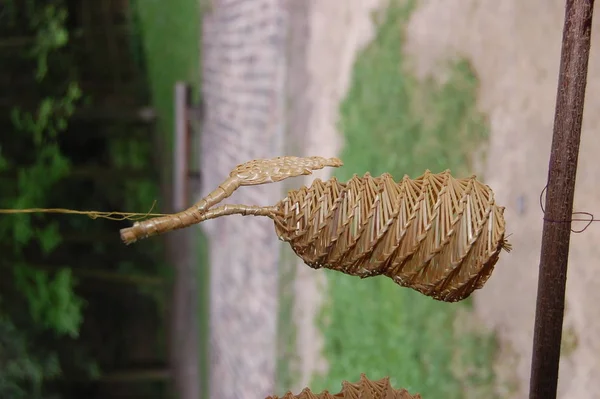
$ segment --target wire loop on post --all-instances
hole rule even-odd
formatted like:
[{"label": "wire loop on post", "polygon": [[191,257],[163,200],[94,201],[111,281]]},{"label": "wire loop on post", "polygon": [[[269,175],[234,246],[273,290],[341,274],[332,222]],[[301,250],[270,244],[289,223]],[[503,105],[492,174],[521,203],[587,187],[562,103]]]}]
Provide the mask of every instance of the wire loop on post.
[{"label": "wire loop on post", "polygon": [[571,232],[576,233],[581,233],[585,231],[593,222],[599,222],[600,219],[596,219],[592,213],[583,211],[573,212],[572,215],[585,215],[589,217],[585,219],[576,218],[572,218],[567,220],[552,220],[545,217],[545,209],[544,205],[545,201],[544,195],[547,190],[547,184],[540,194],[539,201],[540,207],[544,216],[543,220],[552,223],[559,223],[582,222],[587,222],[583,228],[576,230],[571,226]]}]

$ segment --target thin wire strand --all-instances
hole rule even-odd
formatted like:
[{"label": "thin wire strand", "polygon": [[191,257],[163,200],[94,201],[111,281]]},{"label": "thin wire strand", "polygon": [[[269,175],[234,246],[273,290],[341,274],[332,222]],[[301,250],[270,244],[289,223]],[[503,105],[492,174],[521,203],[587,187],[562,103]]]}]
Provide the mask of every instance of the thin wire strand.
[{"label": "thin wire strand", "polygon": [[[584,212],[573,212],[572,215],[584,215],[588,217],[584,219],[580,218],[572,218],[569,220],[554,220],[548,219],[544,216],[544,220],[552,223],[559,223],[582,222],[586,222],[585,226],[582,229],[576,230],[571,227],[571,232],[576,233],[581,233],[585,231],[593,222],[600,222],[600,219],[596,219],[592,213],[583,211]],[[547,184],[540,194],[539,201],[541,209],[545,216],[545,206],[544,208],[545,199],[544,194],[547,190]]]},{"label": "thin wire strand", "polygon": [[0,209],[0,214],[20,214],[41,213],[70,214],[85,215],[93,219],[101,218],[116,221],[121,221],[125,220],[136,221],[142,220],[149,217],[160,216],[165,216],[169,214],[155,213],[151,213],[156,204],[155,200],[147,213],[110,212],[102,211],[83,211],[61,208],[38,208],[16,209]]}]

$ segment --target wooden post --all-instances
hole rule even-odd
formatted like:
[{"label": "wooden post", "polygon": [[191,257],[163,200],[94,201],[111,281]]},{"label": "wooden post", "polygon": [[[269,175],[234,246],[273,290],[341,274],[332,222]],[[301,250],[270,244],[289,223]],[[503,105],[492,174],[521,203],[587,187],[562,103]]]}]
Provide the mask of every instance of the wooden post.
[{"label": "wooden post", "polygon": [[590,45],[591,28],[594,0],[567,0],[564,26],[553,135],[549,166],[548,183],[542,241],[535,322],[530,388],[530,399],[556,399],[564,307],[565,292],[574,194],[585,94]]}]

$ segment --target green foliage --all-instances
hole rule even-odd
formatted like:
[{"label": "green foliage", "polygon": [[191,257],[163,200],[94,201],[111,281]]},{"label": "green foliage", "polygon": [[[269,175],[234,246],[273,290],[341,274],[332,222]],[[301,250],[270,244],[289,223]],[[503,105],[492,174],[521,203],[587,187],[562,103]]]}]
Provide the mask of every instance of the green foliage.
[{"label": "green foliage", "polygon": [[[4,202],[10,206],[16,208],[39,207],[44,202],[46,194],[57,181],[66,176],[69,171],[69,162],[61,153],[58,145],[54,140],[59,132],[65,131],[67,124],[67,118],[73,113],[75,101],[82,95],[76,83],[72,83],[63,97],[56,98],[48,97],[43,99],[36,113],[24,111],[15,106],[12,111],[12,120],[15,127],[15,134],[25,140],[30,139],[30,150],[34,158],[34,162],[25,167],[2,157],[3,169],[13,168],[17,170],[18,195],[13,198],[3,198]],[[31,240],[33,235],[32,216],[24,214],[6,218],[6,223],[0,225],[0,233],[3,227],[12,232],[15,248],[21,248]]]},{"label": "green foliage", "polygon": [[[41,207],[47,200],[47,194],[55,184],[69,173],[69,160],[62,155],[58,144],[54,141],[59,133],[67,129],[67,121],[74,111],[75,103],[81,96],[81,92],[76,82],[71,82],[63,97],[47,97],[43,99],[35,113],[23,111],[16,107],[12,111],[12,119],[17,133],[21,138],[30,139],[33,162],[27,166],[15,164],[18,168],[17,180],[18,196],[3,199],[15,208]],[[30,312],[35,322],[60,334],[68,334],[73,337],[77,336],[79,325],[82,319],[81,312],[82,301],[73,294],[73,283],[69,269],[62,269],[52,278],[47,271],[35,270],[16,261],[13,265],[17,285],[28,300]],[[18,252],[28,245],[34,238],[38,238],[43,253],[48,254],[61,243],[57,223],[49,223],[41,226],[30,214],[20,214],[10,218],[3,219],[0,225],[0,232],[12,234],[14,251]],[[41,70],[38,63],[37,77],[44,77],[47,72]],[[48,52],[42,52],[37,59],[48,57]],[[49,13],[50,18],[55,14]],[[56,28],[54,20],[52,26]]]},{"label": "green foliage", "polygon": [[46,271],[38,270],[24,264],[15,267],[14,272],[15,284],[28,300],[30,314],[34,322],[42,328],[52,330],[60,335],[67,334],[73,338],[77,338],[82,320],[81,309],[83,305],[83,300],[73,294],[73,277],[69,268],[63,268],[59,270],[52,276]]},{"label": "green foliage", "polygon": [[39,241],[43,254],[46,255],[52,252],[61,242],[58,223],[55,221],[50,222],[42,228],[37,228],[36,235]]},{"label": "green foliage", "polygon": [[[17,107],[13,108],[11,115],[16,137],[28,143],[29,163],[25,164],[17,158],[21,155],[16,153],[14,159],[2,158],[5,169],[15,169],[17,173],[17,193],[14,197],[6,196],[2,198],[3,205],[15,208],[41,207],[47,200],[47,194],[69,171],[69,160],[62,155],[56,139],[58,134],[65,131],[69,117],[73,114],[77,100],[81,97],[81,91],[76,82],[70,82],[62,95],[44,97],[34,113]],[[34,271],[17,261],[12,265],[13,271],[19,282],[19,286],[29,301],[30,310],[35,320],[59,333],[67,333],[75,336],[81,319],[80,311],[81,301],[75,297],[72,291],[72,281],[69,274],[59,272],[53,279],[44,271]],[[41,83],[48,73],[48,57],[51,52],[65,45],[68,37],[65,32],[66,9],[53,4],[47,4],[37,8],[30,4],[31,26],[38,34],[30,52],[37,60],[35,74],[37,81]],[[59,245],[61,240],[56,223],[40,224],[41,217],[35,218],[27,213],[4,218],[0,222],[0,233],[3,237],[12,236],[12,247],[17,259],[23,257],[22,250],[37,236],[43,252],[47,254]],[[61,299],[58,303],[48,302],[42,305],[40,301]],[[64,311],[68,311],[64,316],[60,313]],[[52,321],[58,322],[53,326]],[[42,313],[47,316],[41,318]]]},{"label": "green foliage", "polygon": [[[469,154],[487,135],[484,117],[476,112],[475,101],[477,81],[468,64],[462,61],[449,65],[449,78],[441,85],[431,80],[419,81],[408,72],[402,51],[403,31],[414,5],[412,1],[401,6],[394,2],[385,13],[375,40],[359,56],[354,68],[351,89],[342,105],[340,126],[346,141],[342,155],[345,165],[337,176],[345,181],[354,173],[371,172],[374,176],[389,171],[399,180],[405,173],[415,178],[427,169],[437,172],[449,168],[457,175],[467,172]],[[320,320],[325,338],[325,355],[330,366],[329,374],[315,379],[312,388],[336,390],[341,380],[356,378],[362,371],[374,379],[389,375],[394,386],[401,386],[426,398],[462,398],[465,390],[476,389],[482,392],[481,397],[492,397],[493,374],[491,367],[495,346],[493,339],[481,333],[470,332],[457,334],[454,325],[457,309],[465,309],[465,303],[453,304],[440,303],[382,277],[362,279],[327,271],[329,300]]]},{"label": "green foliage", "polygon": [[0,397],[16,399],[35,399],[42,398],[42,386],[44,381],[59,376],[61,371],[59,362],[55,353],[42,353],[33,349],[26,335],[21,331],[6,317],[0,317],[0,371]]},{"label": "green foliage", "polygon": [[66,45],[69,37],[68,32],[64,25],[67,17],[67,9],[53,4],[47,4],[41,7],[32,9],[34,11],[30,22],[31,26],[36,32],[36,40],[30,54],[37,60],[37,69],[35,75],[36,80],[41,81],[46,75],[48,71],[48,57],[50,53]]},{"label": "green foliage", "polygon": [[[113,139],[109,144],[112,161],[116,168],[129,168],[133,170],[142,170],[147,167],[148,162],[151,158],[151,143],[126,136]],[[149,211],[155,199],[159,197],[158,187],[155,181],[148,179],[143,180],[134,180],[126,181],[123,188],[125,201],[123,208],[142,212]]]},{"label": "green foliage", "polygon": [[[61,154],[59,146],[55,141],[58,134],[65,131],[68,125],[68,119],[74,112],[76,102],[83,96],[77,82],[72,81],[67,86],[63,95],[44,97],[35,112],[27,111],[15,106],[11,111],[11,119],[15,128],[15,135],[29,142],[29,147],[34,159],[27,167],[8,160],[1,154],[0,164],[4,169],[15,168],[18,173],[18,195],[13,198],[4,198],[4,202],[10,207],[19,208],[40,207],[44,201],[46,194],[51,187],[69,172],[69,161]],[[65,45],[68,39],[68,34],[64,25],[67,13],[65,8],[50,3],[35,9],[34,2],[29,2],[31,27],[38,33],[29,55],[35,58],[37,67],[35,71],[36,80],[41,83],[48,73],[48,57],[51,52]],[[12,230],[13,242],[16,249],[22,248],[31,240],[36,229],[32,225],[32,217],[28,215],[17,215],[6,219],[6,223],[0,225],[0,233]],[[55,236],[53,246],[59,245],[59,238]],[[49,242],[46,236],[44,244]],[[44,234],[42,229],[38,229]]]},{"label": "green foliage", "polygon": [[32,136],[33,141],[36,146],[44,145],[44,139],[55,139],[60,132],[64,132],[68,126],[68,118],[71,117],[75,109],[76,102],[81,98],[82,94],[81,90],[76,82],[70,82],[65,91],[64,96],[56,98],[47,97],[42,100],[36,113],[22,111],[19,107],[13,108],[11,114],[12,120],[15,127],[20,132]]},{"label": "green foliage", "polygon": [[[0,208],[59,208],[145,211],[158,196],[157,179],[153,175],[151,129],[109,112],[92,108],[94,104],[135,106],[129,101],[143,101],[136,81],[116,96],[94,88],[112,79],[117,72],[108,65],[89,65],[98,50],[89,46],[87,25],[70,32],[66,25],[68,15],[64,0],[8,0],[7,5],[9,26],[0,25],[0,30],[24,45],[20,47],[10,46],[2,71],[9,70],[18,77],[19,89],[12,93],[15,103],[13,109],[3,109],[10,120],[0,120],[12,139],[0,142]],[[137,294],[147,292],[164,298],[164,292],[154,286],[134,287],[125,294],[110,282],[131,283],[127,278],[120,279],[119,273],[131,269],[133,273],[156,274],[162,254],[156,242],[125,249],[114,233],[120,225],[104,220],[75,216],[38,214],[2,215],[0,222],[3,256],[0,260],[0,294],[4,300],[0,315],[14,326],[17,335],[5,335],[9,342],[21,339],[27,343],[25,350],[16,354],[15,362],[31,369],[37,367],[38,385],[45,396],[53,387],[43,383],[55,375],[51,369],[42,366],[45,358],[54,358],[63,381],[98,376],[99,366],[122,367],[132,355],[122,350],[123,334],[112,334],[119,326],[131,324],[132,315],[114,306],[126,295],[136,303],[147,304]],[[34,386],[24,386],[18,374],[7,374],[0,368],[0,384],[21,386],[26,397],[36,397]],[[94,24],[93,40],[105,24]],[[91,106],[82,112],[73,120],[73,113],[83,106]],[[70,2],[70,11],[79,11],[81,5]],[[130,133],[131,129],[143,129],[146,136]],[[85,92],[78,83],[78,76],[84,76]],[[94,279],[109,289],[88,283]],[[136,320],[156,316],[135,315]],[[74,276],[85,280],[79,287]],[[128,261],[120,263],[124,252]],[[91,362],[91,352],[99,363]],[[0,350],[0,362],[6,359]]]},{"label": "green foliage", "polygon": [[[55,272],[41,269],[29,263],[28,258],[33,248],[38,247],[43,257],[51,254],[62,242],[57,221],[48,222],[44,216],[20,214],[0,218],[0,235],[3,245],[7,246],[1,259],[3,279],[12,278],[1,293],[3,301],[0,312],[0,397],[23,398],[42,398],[42,383],[57,376],[61,371],[57,352],[45,350],[36,340],[42,335],[50,331],[57,337],[77,337],[82,320],[83,300],[72,291],[75,283],[69,268],[63,268]],[[82,94],[77,82],[71,80],[65,85],[54,85],[50,76],[50,60],[68,41],[68,33],[64,25],[68,11],[58,2],[44,2],[28,1],[24,6],[30,24],[29,29],[36,34],[33,44],[23,50],[25,59],[31,59],[33,77],[39,86],[40,100],[35,110],[16,105],[10,112],[13,127],[12,140],[0,148],[0,171],[14,178],[0,180],[0,185],[3,195],[0,199],[0,207],[7,208],[43,207],[48,204],[48,197],[55,187],[70,172],[70,162],[61,152],[58,137],[68,128],[68,123]],[[16,3],[12,3],[11,11],[16,12]]]}]

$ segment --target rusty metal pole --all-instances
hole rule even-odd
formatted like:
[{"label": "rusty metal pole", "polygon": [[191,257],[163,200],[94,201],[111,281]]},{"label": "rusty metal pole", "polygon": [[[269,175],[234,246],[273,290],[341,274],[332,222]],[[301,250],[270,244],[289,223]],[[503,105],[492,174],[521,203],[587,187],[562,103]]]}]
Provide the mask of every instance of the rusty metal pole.
[{"label": "rusty metal pole", "polygon": [[566,0],[566,7],[552,144],[549,164],[548,185],[543,230],[538,286],[529,399],[556,399],[558,377],[568,259],[571,229],[571,220],[575,185],[588,66],[594,0]]}]

